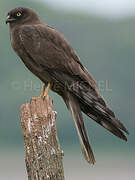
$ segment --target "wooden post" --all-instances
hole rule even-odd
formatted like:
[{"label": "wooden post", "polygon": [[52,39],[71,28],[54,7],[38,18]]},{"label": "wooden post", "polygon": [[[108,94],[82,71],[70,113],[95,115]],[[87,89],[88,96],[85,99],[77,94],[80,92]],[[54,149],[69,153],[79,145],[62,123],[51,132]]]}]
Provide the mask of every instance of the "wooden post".
[{"label": "wooden post", "polygon": [[51,98],[48,95],[44,100],[42,99],[32,100],[32,102],[22,105],[20,110],[21,112],[21,122],[22,130],[24,138],[24,146],[26,153],[26,157],[25,159],[28,177],[28,180],[64,180],[64,173],[62,161],[62,154],[63,154],[60,148],[56,127],[56,112],[53,110]]}]

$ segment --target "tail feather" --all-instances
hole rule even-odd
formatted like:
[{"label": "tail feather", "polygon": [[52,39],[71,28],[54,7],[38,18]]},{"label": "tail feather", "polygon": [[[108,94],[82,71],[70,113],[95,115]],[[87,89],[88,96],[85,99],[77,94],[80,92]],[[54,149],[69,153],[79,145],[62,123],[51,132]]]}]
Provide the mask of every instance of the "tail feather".
[{"label": "tail feather", "polygon": [[77,100],[74,96],[69,93],[67,93],[68,97],[66,99],[66,103],[68,107],[71,112],[73,119],[74,120],[77,131],[80,141],[80,142],[84,156],[88,163],[93,164],[95,163],[95,160],[94,155],[89,142],[89,138],[88,138],[84,123],[82,118],[82,114],[81,111],[80,106]]},{"label": "tail feather", "polygon": [[[116,118],[114,113],[110,109],[102,97],[95,91],[85,84],[81,83],[79,87],[78,88],[74,88],[74,93],[78,100],[80,104],[81,110],[87,115],[93,119],[98,123],[110,131],[114,134],[119,137],[119,136],[123,139],[125,140],[124,136],[120,135],[120,132],[117,134],[115,129],[117,129],[117,131],[121,131],[121,130],[128,134],[130,133],[128,131],[121,122]],[[106,128],[106,127],[110,126],[110,128]]]}]

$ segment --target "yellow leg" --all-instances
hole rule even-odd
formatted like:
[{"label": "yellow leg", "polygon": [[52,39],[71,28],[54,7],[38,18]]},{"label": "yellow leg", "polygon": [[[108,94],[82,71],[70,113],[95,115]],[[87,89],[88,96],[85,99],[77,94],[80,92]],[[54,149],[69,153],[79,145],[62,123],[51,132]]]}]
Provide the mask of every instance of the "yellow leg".
[{"label": "yellow leg", "polygon": [[42,89],[42,91],[40,95],[40,98],[43,98],[45,91],[46,86],[47,85],[43,84]]},{"label": "yellow leg", "polygon": [[40,97],[32,97],[32,100],[36,100],[37,99],[45,97],[44,96],[46,85],[44,83],[42,87],[42,93],[41,91]]},{"label": "yellow leg", "polygon": [[49,82],[46,90],[44,96],[45,98],[47,96],[50,88],[50,84]]}]

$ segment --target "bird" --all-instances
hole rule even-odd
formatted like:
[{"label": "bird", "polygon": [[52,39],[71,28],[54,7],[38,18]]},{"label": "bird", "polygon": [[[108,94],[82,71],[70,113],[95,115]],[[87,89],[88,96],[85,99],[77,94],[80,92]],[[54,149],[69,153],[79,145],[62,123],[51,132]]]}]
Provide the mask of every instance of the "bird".
[{"label": "bird", "polygon": [[128,130],[125,127],[115,115],[103,98],[100,94],[96,81],[94,79],[83,64],[80,58],[70,44],[66,39],[63,34],[60,33],[53,28],[46,24],[41,21],[37,13],[33,9],[26,7],[16,7],[8,12],[6,19],[6,24],[9,23],[10,34],[10,38],[12,46],[14,50],[21,59],[27,68],[43,82],[43,86],[40,98],[44,98],[47,96],[49,89],[61,96],[65,103],[73,118],[84,156],[87,162],[92,165],[96,162],[90,143],[86,128],[83,119],[83,113],[116,136],[123,140],[127,141],[126,134],[129,134]]}]

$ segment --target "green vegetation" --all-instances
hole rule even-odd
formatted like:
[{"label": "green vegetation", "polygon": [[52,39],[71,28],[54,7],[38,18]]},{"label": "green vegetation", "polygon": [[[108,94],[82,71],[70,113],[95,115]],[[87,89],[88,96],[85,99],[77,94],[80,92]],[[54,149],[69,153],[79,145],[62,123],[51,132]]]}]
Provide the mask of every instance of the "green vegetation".
[{"label": "green vegetation", "polygon": [[[23,145],[20,126],[19,111],[20,105],[29,101],[32,96],[39,96],[40,92],[41,82],[25,68],[22,62],[12,50],[9,37],[9,29],[4,22],[7,12],[14,7],[21,5],[31,7],[36,10],[44,22],[52,26],[65,35],[75,50],[76,50],[82,61],[98,82],[98,84],[102,94],[121,120],[129,130],[130,133],[129,140],[130,147],[135,147],[134,140],[135,127],[134,114],[135,103],[134,98],[135,85],[134,81],[135,73],[135,18],[129,19],[113,21],[81,14],[67,14],[59,11],[55,11],[40,3],[29,2],[25,1],[6,0],[0,1],[1,5],[0,17],[0,33],[1,37],[0,46],[0,146],[5,147],[9,145],[18,146]],[[70,145],[78,143],[78,142],[74,126],[70,115],[60,97],[59,97],[53,93],[50,93],[54,101],[55,110],[58,112],[57,121],[57,127],[59,132],[59,136],[61,140],[61,144]],[[93,140],[93,144],[103,145],[104,144],[112,146],[121,146],[124,148],[128,147],[124,143],[108,133],[102,128],[101,128],[92,121],[87,118],[86,122],[90,136]]]}]

